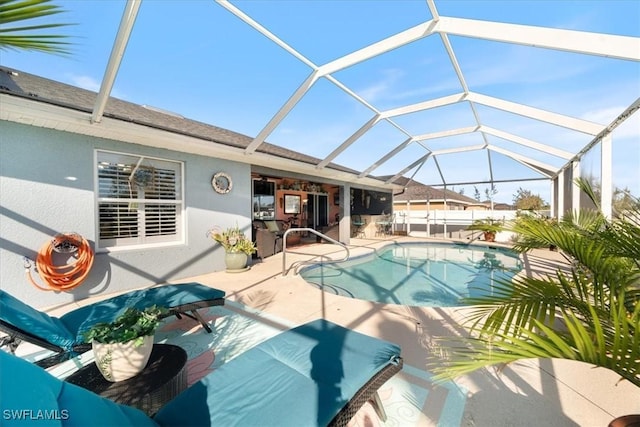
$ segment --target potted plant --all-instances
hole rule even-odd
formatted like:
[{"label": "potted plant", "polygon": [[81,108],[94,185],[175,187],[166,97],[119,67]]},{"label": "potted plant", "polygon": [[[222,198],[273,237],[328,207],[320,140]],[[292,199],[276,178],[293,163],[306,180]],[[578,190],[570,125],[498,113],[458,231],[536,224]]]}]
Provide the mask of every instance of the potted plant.
[{"label": "potted plant", "polygon": [[504,226],[502,221],[490,218],[479,220],[474,221],[466,230],[473,231],[482,231],[484,235],[484,241],[491,242],[495,241],[495,237],[498,232],[502,231]]},{"label": "potted plant", "polygon": [[91,343],[97,367],[107,380],[113,382],[125,380],[138,374],[145,368],[152,350],[155,330],[162,318],[166,316],[167,310],[154,305],[143,310],[128,308],[111,323],[104,322],[96,324],[84,333],[85,342]]},{"label": "potted plant", "polygon": [[256,251],[255,244],[236,226],[225,230],[215,227],[207,232],[207,236],[211,238],[218,243],[222,245],[225,250],[225,260],[227,271],[232,272],[242,271],[246,270],[249,257]]},{"label": "potted plant", "polygon": [[[490,295],[466,299],[466,304],[475,306],[469,316],[470,335],[466,336],[435,338],[441,344],[437,355],[427,365],[435,371],[437,379],[450,379],[483,367],[530,358],[559,358],[579,361],[609,369],[640,388],[640,245],[640,210],[637,205],[618,218],[609,219],[598,210],[585,210],[567,215],[557,223],[540,217],[530,216],[515,222],[511,229],[521,237],[513,248],[519,252],[526,252],[533,248],[556,246],[570,260],[570,272],[559,270],[542,277],[517,276],[511,283],[501,282],[494,286],[495,292]],[[640,419],[640,413],[617,418],[610,426],[629,426]],[[583,180],[576,180],[581,189],[598,205],[589,185]]]}]

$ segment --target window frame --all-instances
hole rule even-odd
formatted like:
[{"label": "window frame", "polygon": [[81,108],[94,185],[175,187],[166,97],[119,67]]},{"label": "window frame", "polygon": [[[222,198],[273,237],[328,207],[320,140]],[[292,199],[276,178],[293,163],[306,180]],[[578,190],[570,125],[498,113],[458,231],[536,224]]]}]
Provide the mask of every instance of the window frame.
[{"label": "window frame", "polygon": [[[186,220],[185,211],[185,162],[141,154],[100,149],[95,149],[93,166],[94,172],[95,246],[96,252],[113,252],[158,247],[185,245]],[[167,168],[175,170],[177,182],[174,190],[177,194],[176,199],[171,199],[136,197],[126,198],[101,197],[100,190],[100,178],[99,165],[101,161],[116,163],[115,157],[120,157],[124,159],[133,158],[139,166],[145,163],[165,163]],[[135,237],[123,238],[123,237],[111,239],[101,238],[101,204],[110,203],[132,203],[136,205],[137,216],[144,226],[145,212],[145,207],[156,205],[160,206],[175,205],[175,233],[163,235],[146,235],[145,229],[141,230],[141,234]]]},{"label": "window frame", "polygon": [[301,196],[298,194],[284,194],[284,214],[290,214],[297,215],[301,213]]},{"label": "window frame", "polygon": [[[252,181],[252,220],[276,220],[276,195],[277,187],[275,181],[267,180],[265,181],[259,178],[254,178]],[[260,182],[269,186],[273,194],[260,193],[256,193],[256,182]],[[268,208],[269,206],[273,207],[273,213],[270,215],[265,215],[264,212],[271,212]],[[265,203],[263,204],[263,198],[270,198],[270,204],[268,201],[269,199],[265,199]]]}]

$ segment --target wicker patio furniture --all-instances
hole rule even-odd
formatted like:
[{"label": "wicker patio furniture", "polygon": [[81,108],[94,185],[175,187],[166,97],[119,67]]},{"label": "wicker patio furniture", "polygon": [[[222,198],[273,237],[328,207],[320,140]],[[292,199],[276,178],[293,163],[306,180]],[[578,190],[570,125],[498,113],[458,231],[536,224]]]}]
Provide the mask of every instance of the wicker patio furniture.
[{"label": "wicker patio furniture", "polygon": [[366,401],[372,401],[378,407],[378,415],[385,416],[376,393],[380,386],[403,368],[398,345],[365,335],[324,320],[316,320],[281,333],[240,354],[192,385],[165,405],[152,417],[133,407],[116,403],[80,387],[62,381],[43,369],[6,352],[0,352],[0,369],[3,373],[0,385],[0,410],[29,408],[62,418],[65,426],[95,425],[97,421],[104,425],[135,426],[198,426],[202,425],[241,426],[345,426]]},{"label": "wicker patio furniture", "polygon": [[0,290],[0,331],[7,334],[0,343],[13,351],[20,341],[25,341],[54,352],[54,355],[35,362],[41,366],[46,368],[90,349],[90,344],[84,343],[82,334],[98,322],[111,322],[129,307],[143,309],[154,304],[168,309],[167,316],[174,315],[178,317],[185,315],[198,320],[207,331],[212,332],[209,326],[200,316],[196,310],[213,306],[224,305],[225,292],[196,283],[166,285],[128,292],[75,309],[59,317],[51,316],[26,304],[4,291]]}]

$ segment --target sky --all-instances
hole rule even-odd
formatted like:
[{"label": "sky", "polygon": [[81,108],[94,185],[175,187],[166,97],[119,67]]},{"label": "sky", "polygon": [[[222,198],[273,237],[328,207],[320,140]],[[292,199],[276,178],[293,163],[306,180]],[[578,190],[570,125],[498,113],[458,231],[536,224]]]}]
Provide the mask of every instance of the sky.
[{"label": "sky", "polygon": [[[319,66],[433,18],[425,0],[329,1],[239,1],[231,3],[301,54],[296,58],[212,0],[143,0],[111,96],[144,105],[149,105],[254,137],[258,134],[312,72],[309,63]],[[334,73],[333,80],[319,79],[265,140],[323,159],[374,116],[369,106],[382,111],[463,92],[440,36],[432,35]],[[640,63],[543,49],[450,35],[449,40],[470,91],[606,125],[640,96]],[[593,137],[478,104],[473,111],[467,102],[395,117],[392,123],[381,121],[333,160],[337,163],[363,171],[407,138],[406,133],[421,135],[476,125],[476,116],[481,124],[576,154]],[[94,91],[98,91],[126,2],[118,0],[54,1],[67,12],[49,20],[75,23],[61,30],[72,37],[72,54],[67,57],[20,51],[0,51],[0,64]],[[434,0],[439,16],[484,20],[640,37],[640,2],[635,0],[579,1],[466,1]],[[461,183],[490,180],[489,164],[495,180],[541,178],[540,174],[499,153],[484,150],[438,156],[404,174],[426,184]],[[615,184],[640,197],[640,112],[613,133],[613,171]],[[475,133],[409,144],[402,152],[370,173],[374,175],[394,175],[430,151],[484,144],[481,133]],[[527,181],[497,184],[494,201],[510,203],[520,187],[551,201],[549,181]],[[559,169],[566,160],[489,135],[489,143]],[[475,187],[484,195],[490,184],[448,186],[473,198]],[[599,157],[590,152],[582,168],[598,176]],[[344,88],[360,96],[361,102],[350,96]]]}]

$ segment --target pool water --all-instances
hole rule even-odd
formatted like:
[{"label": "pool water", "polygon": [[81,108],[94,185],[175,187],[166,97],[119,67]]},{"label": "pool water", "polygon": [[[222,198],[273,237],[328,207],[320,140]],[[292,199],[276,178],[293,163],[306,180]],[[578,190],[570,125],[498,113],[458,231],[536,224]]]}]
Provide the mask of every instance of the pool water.
[{"label": "pool water", "polygon": [[465,297],[477,297],[491,294],[493,285],[496,280],[509,280],[522,268],[517,253],[508,249],[460,244],[430,243],[410,243],[385,246],[376,253],[337,263],[318,264],[304,269],[300,273],[305,280],[328,292],[359,299],[379,302],[413,306],[433,306],[442,307],[463,305],[460,300]]}]

